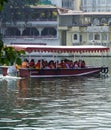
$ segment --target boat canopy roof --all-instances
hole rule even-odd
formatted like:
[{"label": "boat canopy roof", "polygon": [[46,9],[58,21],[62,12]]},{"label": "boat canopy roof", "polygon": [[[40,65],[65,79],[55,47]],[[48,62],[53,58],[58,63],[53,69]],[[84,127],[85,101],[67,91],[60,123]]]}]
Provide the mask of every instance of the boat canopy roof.
[{"label": "boat canopy roof", "polygon": [[109,51],[109,47],[104,46],[92,45],[86,45],[70,46],[52,46],[44,45],[46,46],[42,45],[20,45],[16,44],[18,45],[8,45],[12,47],[13,47],[18,50],[24,50],[29,53],[34,52],[47,52],[62,53],[94,53],[92,52],[96,53],[95,52],[99,53],[100,51],[100,53],[103,52],[107,52]]}]

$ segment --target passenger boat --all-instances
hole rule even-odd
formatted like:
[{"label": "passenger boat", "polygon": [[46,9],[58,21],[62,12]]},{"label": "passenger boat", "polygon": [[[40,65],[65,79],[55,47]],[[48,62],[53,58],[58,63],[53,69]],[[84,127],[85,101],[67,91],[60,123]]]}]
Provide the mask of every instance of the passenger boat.
[{"label": "passenger boat", "polygon": [[[97,66],[99,65],[93,66],[89,66],[85,65],[87,66],[80,68],[82,67],[64,68],[55,68],[51,69],[47,68],[42,68],[38,69],[34,68],[20,68],[19,71],[19,76],[22,77],[35,77],[39,78],[50,77],[71,77],[88,76],[100,76],[101,72],[103,74],[107,74],[108,72],[108,66]],[[84,45],[80,46],[45,46],[39,45],[41,46],[35,45],[12,45],[15,49],[20,50],[22,49],[29,53],[35,52],[39,52],[46,53],[44,52],[59,53],[72,53],[70,54],[79,53],[99,53],[108,52],[109,50],[109,48],[105,46],[93,46],[95,45],[89,46]],[[7,76],[7,67],[2,67],[4,77],[6,74]]]}]

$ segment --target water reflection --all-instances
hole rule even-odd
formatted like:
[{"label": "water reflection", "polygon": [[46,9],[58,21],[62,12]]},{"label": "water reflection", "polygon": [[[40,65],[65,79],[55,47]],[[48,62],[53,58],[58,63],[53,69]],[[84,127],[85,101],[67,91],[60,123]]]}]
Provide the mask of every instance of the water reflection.
[{"label": "water reflection", "polygon": [[0,129],[14,129],[35,130],[33,129],[42,130],[101,130],[107,130],[111,128],[111,94],[111,89],[110,85],[111,81],[110,75],[108,78],[95,78],[93,77],[69,78],[35,79],[37,78],[29,79],[16,79],[12,80],[5,79],[0,81]]},{"label": "water reflection", "polygon": [[74,93],[73,94],[75,93],[76,94],[76,91],[83,91],[82,89],[83,89],[85,78],[74,78],[72,79],[68,78],[52,79],[54,78],[50,79],[37,79],[31,78],[33,79],[23,79],[19,81],[19,86],[18,86],[20,93],[20,97],[24,97],[24,98],[28,97],[27,98],[31,97],[35,98],[33,97],[46,97],[52,99],[50,100],[57,98],[61,98],[65,96],[67,96],[71,94],[72,89],[77,90],[72,92]]}]

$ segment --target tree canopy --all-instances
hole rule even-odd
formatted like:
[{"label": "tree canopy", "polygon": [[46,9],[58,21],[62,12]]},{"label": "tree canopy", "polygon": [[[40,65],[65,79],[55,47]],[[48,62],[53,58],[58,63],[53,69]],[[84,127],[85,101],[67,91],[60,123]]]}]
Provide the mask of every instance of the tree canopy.
[{"label": "tree canopy", "polygon": [[5,21],[12,22],[16,23],[16,21],[23,20],[25,19],[26,22],[29,17],[30,17],[29,13],[31,10],[30,6],[33,5],[37,5],[39,1],[40,0],[7,0],[7,2],[8,3],[4,4],[4,7],[1,13],[2,21],[3,22],[7,22]]},{"label": "tree canopy", "polygon": [[[13,65],[14,63],[21,64],[21,60],[20,56],[23,54],[25,54],[25,52],[23,50],[19,51],[16,50],[12,47],[8,47],[3,45],[5,44],[3,43],[1,35],[0,36],[0,65],[5,65],[3,64],[8,65]],[[8,4],[8,0],[0,0],[0,12],[2,10],[5,3],[6,1]],[[9,0],[11,1],[13,0]]]},{"label": "tree canopy", "polygon": [[4,3],[8,1],[9,0],[0,0],[0,12],[2,10]]}]

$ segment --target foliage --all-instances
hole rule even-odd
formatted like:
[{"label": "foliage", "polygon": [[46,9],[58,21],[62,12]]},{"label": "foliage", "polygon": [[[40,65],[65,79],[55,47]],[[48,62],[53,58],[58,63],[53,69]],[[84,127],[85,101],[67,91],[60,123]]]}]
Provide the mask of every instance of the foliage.
[{"label": "foliage", "polygon": [[[20,56],[23,54],[25,54],[25,51],[21,50],[19,51],[12,47],[10,47],[4,46],[4,43],[3,43],[1,35],[0,36],[0,64],[2,65],[6,64],[7,65],[13,65],[15,63],[19,64],[17,65],[21,64],[21,60]],[[1,11],[4,5],[4,3],[8,1],[9,0],[0,0],[0,11]]]},{"label": "foliage", "polygon": [[31,11],[30,5],[37,5],[37,4],[39,0],[8,0],[8,3],[5,4],[1,14],[2,18],[3,23],[4,22],[7,21],[16,23],[16,21],[23,20],[25,19],[26,22],[28,18],[30,18],[29,12]]},{"label": "foliage", "polygon": [[7,0],[0,0],[0,11],[1,11],[5,2],[7,2]]},{"label": "foliage", "polygon": [[19,51],[12,47],[5,46],[4,47],[3,42],[4,41],[0,40],[0,65],[5,65],[3,64],[8,65],[14,65],[12,64],[17,63],[19,66],[21,64],[21,60],[20,56],[25,54],[25,52],[26,51],[22,50]]},{"label": "foliage", "polygon": [[3,43],[1,35],[0,36],[0,53],[2,48],[3,47]]},{"label": "foliage", "polygon": [[[29,21],[36,19],[46,19],[51,18],[49,19],[53,18],[51,19],[55,18],[56,20],[57,14],[56,10],[55,12],[52,12],[49,8],[49,13],[47,10],[46,12],[43,10],[44,11],[38,10],[37,11],[35,6],[30,6],[33,5],[38,5],[38,4],[40,0],[9,0],[7,4],[5,4],[4,8],[1,14],[2,22],[5,27],[5,23],[8,22],[12,24],[15,24],[15,26],[17,22],[22,21],[26,23]],[[48,0],[45,1],[48,2]]]},{"label": "foliage", "polygon": [[14,49],[16,48],[4,46],[1,51],[1,56],[3,57],[0,58],[0,62],[3,66],[4,64],[7,65],[13,65],[15,63],[19,65],[21,64],[21,60],[20,56],[23,54],[25,54],[25,51],[23,50],[19,50],[21,51]]}]

